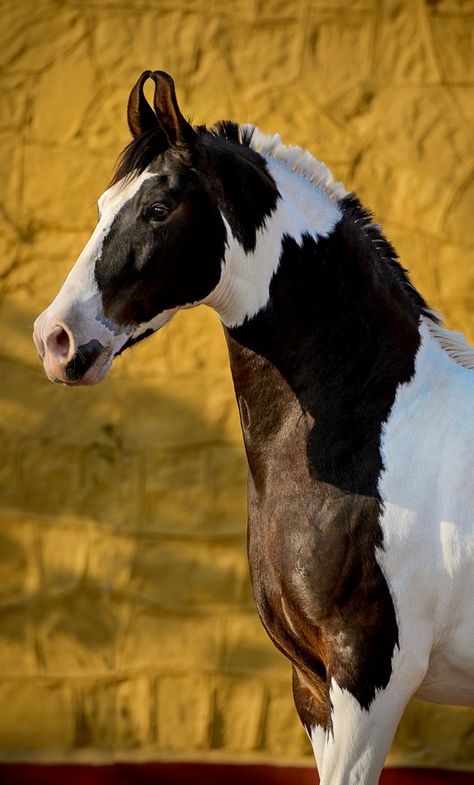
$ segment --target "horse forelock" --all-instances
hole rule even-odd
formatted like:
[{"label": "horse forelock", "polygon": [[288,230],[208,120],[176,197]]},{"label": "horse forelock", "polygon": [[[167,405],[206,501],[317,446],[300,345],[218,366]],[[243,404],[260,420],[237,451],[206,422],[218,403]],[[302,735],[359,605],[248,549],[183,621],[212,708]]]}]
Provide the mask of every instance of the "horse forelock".
[{"label": "horse forelock", "polygon": [[165,152],[169,145],[165,135],[161,128],[157,126],[134,139],[124,148],[118,160],[111,182],[112,186],[144,172],[161,153]]}]

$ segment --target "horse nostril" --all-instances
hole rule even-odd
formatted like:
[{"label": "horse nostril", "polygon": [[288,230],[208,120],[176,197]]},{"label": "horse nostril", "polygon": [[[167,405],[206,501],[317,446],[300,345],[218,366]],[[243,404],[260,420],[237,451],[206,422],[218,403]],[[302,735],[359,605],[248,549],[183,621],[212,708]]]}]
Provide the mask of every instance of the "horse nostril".
[{"label": "horse nostril", "polygon": [[66,366],[65,371],[67,379],[71,382],[78,381],[90,368],[101,353],[104,347],[98,340],[93,339],[87,343],[79,346],[76,353]]},{"label": "horse nostril", "polygon": [[46,345],[47,349],[55,358],[62,359],[66,359],[70,355],[72,342],[69,334],[62,326],[56,325],[46,338]]}]

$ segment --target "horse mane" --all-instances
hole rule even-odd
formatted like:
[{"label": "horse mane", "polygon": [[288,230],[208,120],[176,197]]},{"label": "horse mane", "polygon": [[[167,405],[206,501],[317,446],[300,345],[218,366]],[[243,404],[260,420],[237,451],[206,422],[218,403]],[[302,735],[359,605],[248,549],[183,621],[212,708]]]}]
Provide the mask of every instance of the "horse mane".
[{"label": "horse mane", "polygon": [[[368,210],[364,208],[354,194],[347,191],[342,183],[335,180],[329,168],[303,148],[284,144],[279,134],[266,135],[253,124],[239,124],[233,121],[219,121],[210,127],[199,125],[194,127],[199,136],[207,134],[249,147],[264,157],[270,157],[327,194],[329,198],[337,200],[346,214],[351,213],[353,223],[378,253],[379,258],[388,265],[394,277],[409,300],[416,308],[427,324],[430,333],[453,360],[465,368],[474,369],[474,349],[467,342],[463,334],[451,331],[443,327],[439,315],[429,308],[424,299],[411,282],[406,271],[400,263],[396,251],[386,238]],[[161,128],[157,127],[132,140],[125,148],[118,161],[111,184],[115,184],[122,179],[144,171],[158,155],[167,149],[168,143]]]},{"label": "horse mane", "polygon": [[329,197],[341,201],[343,208],[353,211],[355,221],[382,254],[383,259],[391,268],[399,284],[413,303],[417,306],[430,331],[442,348],[454,361],[465,368],[474,370],[474,348],[469,345],[462,333],[451,331],[442,326],[442,318],[429,307],[424,299],[410,281],[407,270],[402,266],[395,250],[383,234],[379,226],[373,220],[372,213],[362,206],[355,195],[347,191],[342,183],[336,181],[327,166],[301,147],[284,145],[279,134],[268,136],[255,126],[250,124],[239,125],[240,138],[241,144],[246,144],[262,155],[274,158],[327,193]]},{"label": "horse mane", "polygon": [[282,141],[280,134],[266,135],[255,126],[250,124],[246,124],[239,126],[243,140],[248,140],[248,145],[257,152],[264,156],[269,156],[282,164],[293,172],[299,175],[327,194],[331,199],[342,200],[348,193],[343,184],[335,180],[333,175],[327,166],[302,147],[289,145],[285,145]]},{"label": "horse mane", "polygon": [[214,136],[226,139],[246,146],[263,156],[268,156],[282,164],[292,172],[299,175],[317,188],[323,191],[332,199],[342,200],[348,193],[343,184],[334,180],[334,177],[327,166],[302,147],[286,145],[282,142],[280,134],[266,135],[259,128],[252,124],[239,124],[232,121],[220,121],[211,127],[199,126],[198,130],[201,134],[207,132]]}]

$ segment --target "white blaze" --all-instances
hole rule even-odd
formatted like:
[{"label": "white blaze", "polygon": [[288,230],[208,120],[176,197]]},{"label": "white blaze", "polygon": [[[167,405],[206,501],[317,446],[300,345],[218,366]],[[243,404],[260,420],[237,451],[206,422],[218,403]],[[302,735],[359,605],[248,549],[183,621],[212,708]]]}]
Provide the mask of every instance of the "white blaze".
[{"label": "white blaze", "polygon": [[219,283],[203,302],[216,310],[226,327],[238,326],[248,318],[255,316],[268,303],[271,280],[279,267],[283,236],[293,238],[301,247],[303,235],[308,234],[316,240],[320,237],[327,237],[341,218],[342,214],[338,201],[277,159],[270,158],[266,160],[268,170],[274,179],[280,194],[276,208],[257,232],[255,249],[247,254],[230,230],[226,220],[227,248]]},{"label": "white blaze", "polygon": [[[71,270],[58,294],[51,304],[37,319],[35,325],[35,333],[44,341],[46,336],[52,325],[65,324],[73,334],[77,346],[96,338],[106,349],[110,365],[115,352],[119,350],[132,332],[131,328],[119,327],[105,317],[102,306],[102,300],[95,277],[95,265],[102,252],[104,243],[119,212],[137,193],[145,181],[157,174],[145,170],[141,175],[124,179],[107,189],[98,200],[100,215],[98,223],[77,261]],[[134,335],[142,332],[153,323],[134,329]]]}]

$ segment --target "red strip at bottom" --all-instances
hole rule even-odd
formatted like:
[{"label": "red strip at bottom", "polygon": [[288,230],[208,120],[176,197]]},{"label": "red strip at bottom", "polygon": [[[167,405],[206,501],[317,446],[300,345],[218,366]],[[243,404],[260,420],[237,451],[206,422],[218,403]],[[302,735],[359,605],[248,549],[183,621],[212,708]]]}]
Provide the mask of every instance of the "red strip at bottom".
[{"label": "red strip at bottom", "polygon": [[[102,765],[104,766],[52,764],[0,764],[0,784],[6,785],[244,785],[317,785],[318,779],[315,770],[310,768],[234,765],[195,763],[166,763],[126,764]],[[421,769],[385,769],[382,774],[379,785],[474,785],[474,773]]]}]

